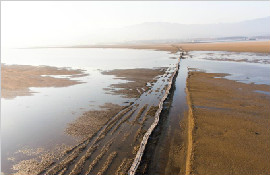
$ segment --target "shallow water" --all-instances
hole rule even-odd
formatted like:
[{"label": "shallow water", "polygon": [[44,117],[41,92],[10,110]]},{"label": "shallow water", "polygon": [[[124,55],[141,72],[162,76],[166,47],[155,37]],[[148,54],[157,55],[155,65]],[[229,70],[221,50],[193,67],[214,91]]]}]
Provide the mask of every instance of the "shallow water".
[{"label": "shallow water", "polygon": [[270,64],[270,55],[266,53],[262,53],[244,52],[237,52],[219,51],[192,51],[188,53],[190,54],[190,56],[196,59],[216,60],[221,61],[225,61],[244,62],[253,63],[266,64]]},{"label": "shallow water", "polygon": [[71,78],[82,81],[86,83],[60,88],[30,88],[32,92],[37,92],[30,96],[20,96],[13,99],[5,99],[1,98],[2,152],[2,171],[6,172],[10,172],[11,165],[15,163],[6,159],[9,157],[14,157],[18,160],[23,159],[24,155],[14,154],[18,149],[25,148],[39,148],[52,149],[58,144],[74,145],[77,141],[70,136],[66,135],[64,131],[68,123],[72,121],[85,111],[96,109],[105,103],[114,103],[122,105],[128,101],[134,101],[134,99],[123,98],[119,95],[108,94],[103,88],[109,87],[110,84],[114,84],[120,82],[126,82],[123,80],[116,80],[113,76],[101,74],[100,70],[122,69],[133,68],[143,68],[166,67],[174,66],[175,60],[169,59],[173,54],[165,52],[146,50],[116,49],[73,49],[69,48],[57,49],[20,49],[6,50],[2,51],[2,63],[8,64],[29,65],[41,65],[63,67],[77,68],[85,70],[89,75],[85,77]]},{"label": "shallow water", "polygon": [[[270,60],[270,54],[244,53],[229,52],[219,51],[193,51],[188,53],[192,59],[188,59],[189,65],[187,65],[191,68],[196,68],[204,70],[210,73],[220,73],[231,74],[225,77],[228,79],[234,80],[245,83],[264,84],[270,85],[270,77],[269,79],[270,71],[270,62],[265,63],[261,63],[260,61],[256,63],[248,62],[222,61],[216,61],[223,58],[222,54],[225,54],[228,60],[232,60],[239,57],[244,59],[252,57],[252,59],[261,60]],[[216,59],[211,59],[207,56],[210,54],[212,58]]]}]

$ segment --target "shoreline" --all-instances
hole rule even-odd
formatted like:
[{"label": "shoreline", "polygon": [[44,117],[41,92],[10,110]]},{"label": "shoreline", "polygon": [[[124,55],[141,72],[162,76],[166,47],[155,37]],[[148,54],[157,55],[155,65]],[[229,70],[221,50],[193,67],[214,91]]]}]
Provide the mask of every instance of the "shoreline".
[{"label": "shoreline", "polygon": [[245,52],[266,53],[270,53],[270,41],[268,40],[266,41],[246,41],[224,42],[202,43],[184,43],[162,44],[126,44],[104,45],[90,45],[74,46],[70,46],[48,47],[41,47],[23,48],[26,49],[32,49],[53,48],[105,48],[134,49],[146,49],[162,51],[166,51],[170,52],[175,53],[180,50],[177,49],[180,48],[184,50],[185,51],[222,51],[241,52]]}]

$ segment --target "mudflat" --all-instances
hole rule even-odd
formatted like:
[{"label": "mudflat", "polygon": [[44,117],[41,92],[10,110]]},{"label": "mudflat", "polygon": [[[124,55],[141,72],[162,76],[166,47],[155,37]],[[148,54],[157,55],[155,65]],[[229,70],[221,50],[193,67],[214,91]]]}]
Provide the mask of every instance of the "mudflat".
[{"label": "mudflat", "polygon": [[270,107],[270,99],[269,92],[270,86],[266,85],[246,84],[222,78],[227,74],[206,73],[198,71],[190,70],[187,79],[187,90],[189,106],[191,111],[189,117],[189,139],[187,158],[187,162],[188,174],[205,175],[212,175],[220,174],[224,175],[231,174],[248,174],[252,175],[269,174],[270,170],[269,161],[270,163],[270,153],[269,149],[270,145]]},{"label": "mudflat", "polygon": [[[13,98],[17,96],[24,96],[31,95],[32,93],[29,88],[32,87],[64,87],[73,85],[83,83],[75,80],[72,80],[69,78],[81,76],[87,76],[82,70],[76,69],[78,70],[73,70],[65,68],[61,68],[46,66],[41,66],[19,65],[9,65],[1,64],[1,76],[2,80],[1,89],[1,93],[3,98]],[[65,78],[61,78],[51,77],[55,75],[65,75]]]}]

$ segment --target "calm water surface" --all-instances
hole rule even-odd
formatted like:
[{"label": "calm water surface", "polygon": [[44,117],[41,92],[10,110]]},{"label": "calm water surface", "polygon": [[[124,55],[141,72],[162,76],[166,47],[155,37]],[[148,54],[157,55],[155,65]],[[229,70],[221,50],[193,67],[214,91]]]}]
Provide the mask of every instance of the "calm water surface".
[{"label": "calm water surface", "polygon": [[[245,52],[243,53],[232,52],[218,51],[193,51],[189,52],[189,56],[188,63],[188,67],[201,69],[207,72],[212,73],[220,73],[231,74],[225,77],[228,79],[246,83],[265,84],[270,85],[270,54],[262,54]],[[238,62],[238,60],[249,60],[244,62]],[[223,61],[217,61],[221,59]],[[229,59],[231,61],[225,61]],[[252,62],[255,61],[257,62]]]}]

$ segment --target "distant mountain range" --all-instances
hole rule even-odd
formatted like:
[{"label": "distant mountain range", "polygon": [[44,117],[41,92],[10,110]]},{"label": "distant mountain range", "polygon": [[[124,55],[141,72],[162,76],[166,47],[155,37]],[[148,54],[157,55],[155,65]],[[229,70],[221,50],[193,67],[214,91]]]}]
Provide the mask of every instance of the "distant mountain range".
[{"label": "distant mountain range", "polygon": [[234,23],[228,23],[206,24],[181,24],[177,23],[157,22],[149,22],[136,25],[128,26],[123,28],[113,29],[107,29],[101,30],[97,37],[100,36],[107,39],[107,40],[121,42],[129,41],[152,40],[179,40],[195,38],[213,38],[241,36],[241,37],[264,36],[270,36],[270,16],[268,17],[250,20]]}]

